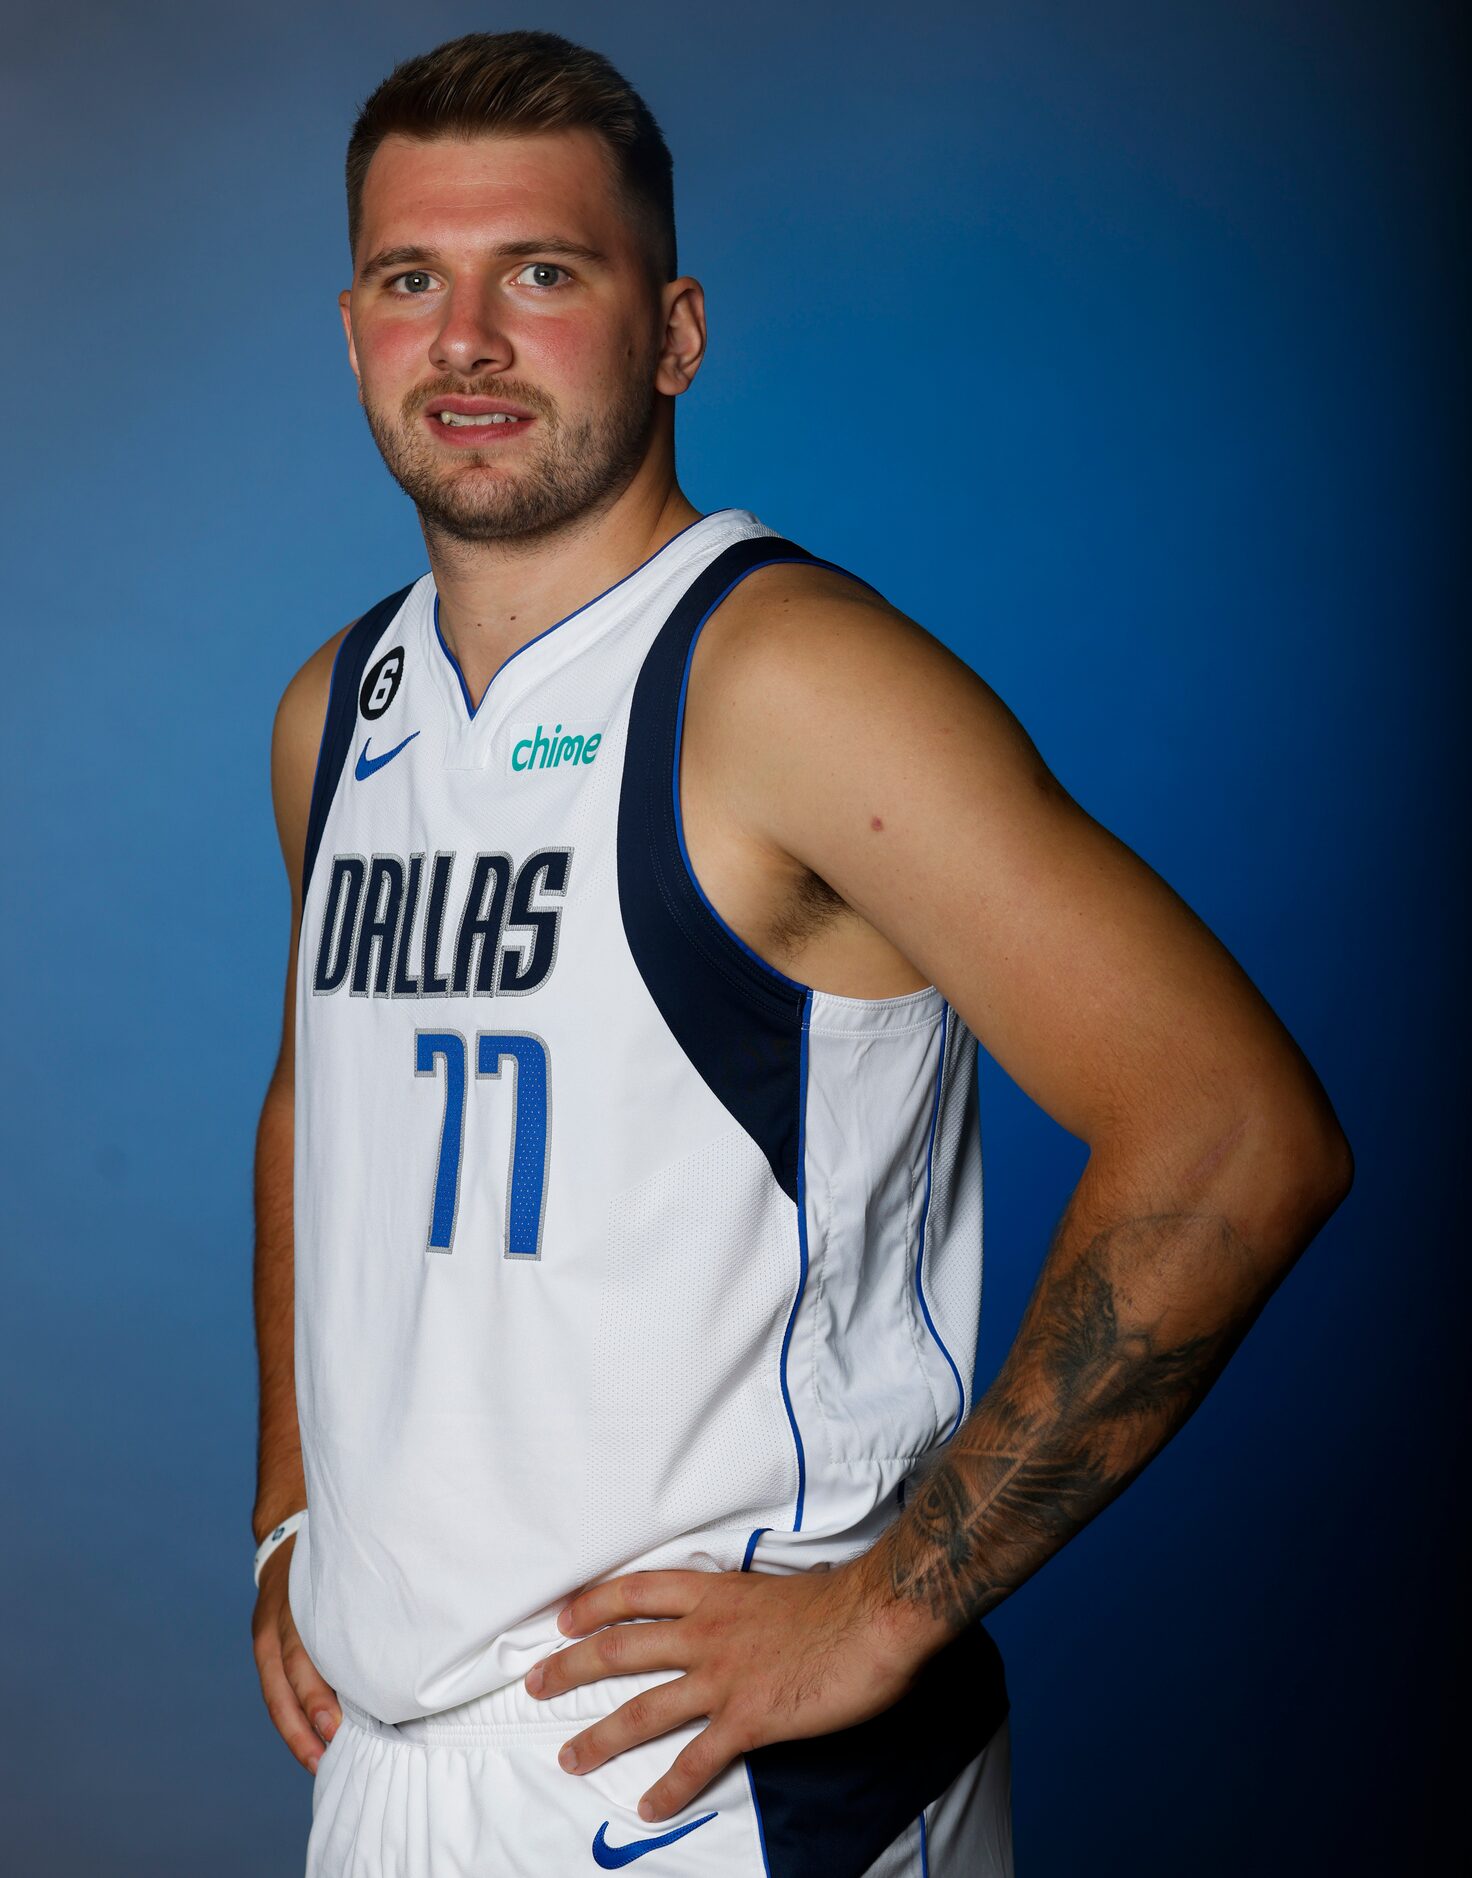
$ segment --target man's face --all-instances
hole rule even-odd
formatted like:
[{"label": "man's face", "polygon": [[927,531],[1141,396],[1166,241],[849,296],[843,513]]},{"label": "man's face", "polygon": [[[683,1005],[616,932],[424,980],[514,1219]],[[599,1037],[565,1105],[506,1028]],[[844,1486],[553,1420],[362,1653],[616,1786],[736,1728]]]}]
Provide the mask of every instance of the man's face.
[{"label": "man's face", "polygon": [[[627,486],[649,450],[663,309],[616,193],[610,159],[596,135],[579,130],[549,134],[420,140],[391,135],[376,149],[365,180],[353,286],[340,297],[350,355],[370,427],[389,469],[434,531],[469,542],[549,533]],[[522,414],[509,423],[490,423],[497,406]]]}]

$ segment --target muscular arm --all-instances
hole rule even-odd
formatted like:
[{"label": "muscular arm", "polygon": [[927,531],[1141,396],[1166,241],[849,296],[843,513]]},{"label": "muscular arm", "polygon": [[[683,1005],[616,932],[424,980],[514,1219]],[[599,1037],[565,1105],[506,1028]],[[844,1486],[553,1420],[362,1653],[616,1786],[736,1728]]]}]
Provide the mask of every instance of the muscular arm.
[{"label": "muscular arm", "polygon": [[[339,633],[315,654],[290,683],[278,709],[272,738],[272,791],[279,838],[292,896],[281,1046],[262,1109],[256,1140],[254,1307],[259,1376],[258,1478],[252,1524],[258,1543],[283,1517],[307,1505],[294,1387],[293,1163],[295,962],[302,909],[300,884],[312,785]],[[255,1653],[264,1696],[276,1726],[303,1765],[313,1768],[339,1717],[338,1705],[297,1638],[285,1591],[292,1539],[276,1550],[264,1569],[253,1622]]]},{"label": "muscular arm", "polygon": [[707,651],[690,734],[729,787],[728,812],[775,866],[797,862],[819,876],[941,990],[1013,1079],[1091,1149],[1003,1368],[913,1500],[862,1564],[877,1617],[910,1654],[925,1654],[1007,1596],[1127,1485],[1193,1412],[1282,1278],[1349,1188],[1352,1157],[1325,1093],[1301,1052],[1237,963],[1163,880],[1068,797],[1006,706],[975,674],[911,621],[829,573],[763,569]]},{"label": "muscular arm", "polygon": [[995,1380],[921,1489],[865,1562],[878,1607],[904,1640],[935,1646],[999,1604],[1125,1487],[1191,1415],[1244,1336],[1279,1279],[1330,1213],[1347,1181],[1327,1161],[1319,1181],[1277,1169],[1283,1188],[1258,1189],[1251,1156],[1226,1152],[1207,1175],[1185,1167],[1152,1181],[1141,1168],[1092,1157],[1061,1221],[1010,1353]]}]

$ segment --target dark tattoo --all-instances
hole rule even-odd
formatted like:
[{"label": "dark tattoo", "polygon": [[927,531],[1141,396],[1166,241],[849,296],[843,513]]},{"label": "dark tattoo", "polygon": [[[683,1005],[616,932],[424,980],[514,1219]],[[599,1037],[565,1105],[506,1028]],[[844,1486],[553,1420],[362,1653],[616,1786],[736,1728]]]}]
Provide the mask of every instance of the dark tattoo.
[{"label": "dark tattoo", "polygon": [[[1266,1297],[1257,1261],[1225,1218],[1198,1214],[1155,1214],[1109,1226],[1078,1245],[1071,1204],[1040,1275],[1012,1350],[993,1384],[901,1516],[876,1547],[890,1596],[924,1607],[949,1628],[960,1630],[1002,1601],[1126,1486],[1192,1413],[1250,1326]],[[1184,1325],[1171,1280],[1200,1261],[1212,1263],[1213,1295],[1229,1302],[1216,1327]]]}]

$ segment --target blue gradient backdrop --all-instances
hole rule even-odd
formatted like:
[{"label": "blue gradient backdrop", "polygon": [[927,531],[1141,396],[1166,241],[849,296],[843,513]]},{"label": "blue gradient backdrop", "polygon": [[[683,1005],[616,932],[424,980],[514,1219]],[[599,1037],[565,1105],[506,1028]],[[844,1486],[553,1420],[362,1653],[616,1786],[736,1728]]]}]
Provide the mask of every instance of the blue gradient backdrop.
[{"label": "blue gradient backdrop", "polygon": [[[1453,10],[1420,4],[1024,4],[734,8],[258,3],[241,10],[83,3],[6,9],[9,414],[3,769],[8,805],[3,1174],[6,1201],[4,1866],[26,1875],[298,1872],[311,1795],[260,1707],[248,1641],[254,1385],[249,1309],[249,1175],[253,1126],[275,1047],[288,906],[267,797],[268,725],[288,675],[341,622],[424,568],[413,514],[380,465],[352,394],[333,298],[347,276],[340,164],[353,109],[395,60],[471,27],[546,26],[603,49],[647,95],[676,152],[681,259],[709,294],[711,354],[679,417],[679,471],[701,508],[740,504],[867,578],[961,653],[1009,701],[1069,790],[1173,884],[1236,954],[1319,1068],[1359,1156],[1355,1193],[1281,1289],[1203,1408],[1141,1480],[992,1618],[1014,1690],[1016,1834],[1022,1878],[1416,1872],[1445,1787],[1453,1489],[1445,1483],[1466,1258],[1447,1115],[1457,1096],[1452,743],[1467,585],[1452,546],[1467,401]],[[1085,1150],[983,1065],[989,1209],[983,1377],[1000,1363]]]}]

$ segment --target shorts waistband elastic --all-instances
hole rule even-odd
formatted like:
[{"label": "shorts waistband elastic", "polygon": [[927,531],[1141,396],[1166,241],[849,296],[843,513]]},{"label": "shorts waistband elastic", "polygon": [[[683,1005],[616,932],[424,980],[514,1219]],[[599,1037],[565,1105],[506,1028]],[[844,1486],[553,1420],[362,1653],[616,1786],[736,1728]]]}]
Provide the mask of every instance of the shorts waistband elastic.
[{"label": "shorts waistband elastic", "polygon": [[457,1706],[394,1724],[380,1719],[338,1693],[345,1718],[364,1733],[389,1741],[423,1744],[469,1744],[479,1740],[498,1740],[545,1731],[573,1732],[606,1716],[639,1691],[677,1676],[680,1671],[659,1671],[599,1679],[543,1700],[530,1696],[520,1678]]}]

